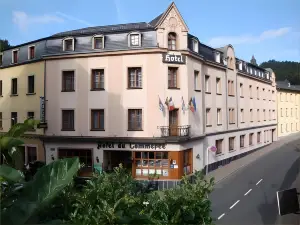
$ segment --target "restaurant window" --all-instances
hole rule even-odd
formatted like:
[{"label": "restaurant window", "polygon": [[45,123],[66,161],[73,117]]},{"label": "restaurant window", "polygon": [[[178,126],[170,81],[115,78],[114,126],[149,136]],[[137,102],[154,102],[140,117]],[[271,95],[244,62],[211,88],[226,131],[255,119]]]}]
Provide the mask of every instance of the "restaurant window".
[{"label": "restaurant window", "polygon": [[215,144],[217,149],[216,154],[219,155],[217,154],[222,154],[222,149],[223,145],[222,147],[223,143],[223,139],[218,139],[220,140],[216,140]]},{"label": "restaurant window", "polygon": [[233,151],[235,147],[235,137],[230,137],[229,140],[229,151]]},{"label": "restaurant window", "polygon": [[194,74],[194,90],[198,91],[201,90],[200,83],[200,78],[199,71],[196,71],[195,69]]},{"label": "restaurant window", "polygon": [[104,90],[104,69],[93,69],[92,72],[92,77],[91,82],[92,80],[91,89],[94,90]]},{"label": "restaurant window", "polygon": [[254,134],[252,133],[250,133],[249,136],[249,146],[253,145],[253,138]]},{"label": "restaurant window", "polygon": [[11,126],[13,126],[18,123],[18,116],[17,112],[11,112]]},{"label": "restaurant window", "polygon": [[58,157],[59,159],[68,158],[78,157],[79,159],[80,164],[83,164],[84,166],[85,167],[81,168],[81,171],[86,170],[89,172],[92,172],[93,170],[93,164],[92,151],[89,149],[74,149],[70,148],[66,149],[59,148],[58,151]]},{"label": "restaurant window", "polygon": [[62,110],[62,130],[65,131],[73,131],[75,130],[74,121],[74,110]]},{"label": "restaurant window", "polygon": [[205,91],[206,93],[210,93],[210,88],[211,90],[210,83],[210,76],[209,75],[205,75]]},{"label": "restaurant window", "polygon": [[17,95],[18,93],[18,82],[17,78],[13,78],[11,82],[11,95]]},{"label": "restaurant window", "polygon": [[258,132],[257,135],[257,143],[261,143],[261,132]]},{"label": "restaurant window", "polygon": [[35,91],[35,77],[34,75],[30,75],[29,77],[28,75],[28,88],[27,92],[28,91],[27,93],[29,94],[33,94]]},{"label": "restaurant window", "polygon": [[221,94],[222,93],[221,86],[221,78],[218,78],[217,76],[216,81],[216,92],[217,94]]},{"label": "restaurant window", "polygon": [[28,49],[28,59],[31,60],[35,58],[35,46],[29,46]]},{"label": "restaurant window", "polygon": [[245,135],[241,135],[240,138],[240,148],[244,148],[245,146],[245,142],[244,144],[245,139]]},{"label": "restaurant window", "polygon": [[100,35],[101,36],[96,35],[98,36],[94,36],[93,39],[93,49],[103,49],[104,47],[104,37]]},{"label": "restaurant window", "polygon": [[74,38],[65,38],[63,41],[63,51],[74,51],[75,47]]},{"label": "restaurant window", "polygon": [[135,175],[138,176],[145,176],[147,177],[152,174],[157,174],[158,176],[167,177],[169,176],[169,161],[168,152],[158,152],[160,151],[154,152],[150,152],[145,151],[141,152],[134,152],[134,159],[133,157],[135,169]]},{"label": "restaurant window", "polygon": [[104,130],[104,109],[92,109],[91,112],[91,130]]},{"label": "restaurant window", "polygon": [[12,53],[12,63],[18,63],[19,54],[19,50],[13,50]]},{"label": "restaurant window", "polygon": [[178,86],[178,68],[174,67],[168,67],[168,88],[177,88]]},{"label": "restaurant window", "polygon": [[192,150],[186,150],[184,151],[183,152],[183,172],[184,174],[188,174],[192,173]]},{"label": "restaurant window", "polygon": [[128,112],[128,130],[133,131],[141,131],[142,129],[142,109],[129,109]]},{"label": "restaurant window", "polygon": [[75,91],[75,84],[74,80],[75,78],[74,71],[63,71],[62,74],[62,92],[71,92]]},{"label": "restaurant window", "polygon": [[141,67],[137,67],[135,68],[128,68],[128,88],[132,89],[136,88],[141,89],[142,87],[142,71]]},{"label": "restaurant window", "polygon": [[3,128],[3,124],[2,122],[3,118],[3,115],[1,111],[0,114],[0,130],[4,129]]},{"label": "restaurant window", "polygon": [[134,47],[142,46],[141,45],[141,34],[139,33],[131,33],[129,36],[130,40],[128,41],[130,41],[129,46]]},{"label": "restaurant window", "polygon": [[176,50],[176,33],[172,32],[168,34],[168,49],[171,50]]}]

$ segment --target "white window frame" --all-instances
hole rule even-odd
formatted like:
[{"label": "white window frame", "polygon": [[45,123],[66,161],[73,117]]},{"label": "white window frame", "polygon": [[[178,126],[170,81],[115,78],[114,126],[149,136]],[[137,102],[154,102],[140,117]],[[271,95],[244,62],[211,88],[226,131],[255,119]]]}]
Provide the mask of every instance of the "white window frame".
[{"label": "white window frame", "polygon": [[198,48],[199,50],[198,46],[199,48],[198,42],[199,41],[193,38],[192,40],[193,46],[193,51],[198,53]]},{"label": "white window frame", "polygon": [[28,164],[28,160],[27,147],[35,147],[36,149],[37,161],[38,159],[38,145],[32,144],[22,144],[24,145],[20,145],[24,147],[25,160],[24,164]]},{"label": "white window frame", "polygon": [[70,50],[66,50],[65,47],[65,41],[70,40],[72,40],[72,50],[70,51],[75,51],[75,38],[73,37],[67,37],[62,40],[63,44],[63,51],[68,51]]},{"label": "white window frame", "polygon": [[19,50],[21,49],[13,49],[12,52],[12,58],[11,63],[14,64],[19,62],[14,62],[14,52],[18,52],[18,59],[19,57]]},{"label": "white window frame", "polygon": [[[141,47],[141,33],[139,32],[132,32],[128,34],[128,47]],[[131,45],[131,35],[138,35],[139,39],[138,41],[138,45]]]},{"label": "white window frame", "polygon": [[[35,54],[36,52],[35,45],[32,45],[28,46],[28,60],[31,60],[35,59]],[[31,59],[30,58],[30,48],[33,47],[34,47],[34,57]]]},{"label": "white window frame", "polygon": [[95,48],[95,38],[102,38],[102,49],[104,49],[104,39],[105,41],[104,35],[94,35],[92,38],[92,47],[95,51],[96,50],[99,48]]}]

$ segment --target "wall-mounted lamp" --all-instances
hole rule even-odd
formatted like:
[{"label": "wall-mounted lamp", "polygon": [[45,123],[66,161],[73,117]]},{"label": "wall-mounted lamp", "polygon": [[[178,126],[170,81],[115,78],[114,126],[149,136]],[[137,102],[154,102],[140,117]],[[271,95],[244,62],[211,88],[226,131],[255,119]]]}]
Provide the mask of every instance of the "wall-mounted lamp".
[{"label": "wall-mounted lamp", "polygon": [[97,155],[96,160],[96,162],[99,163],[99,157]]},{"label": "wall-mounted lamp", "polygon": [[196,159],[200,159],[200,155],[198,153],[196,156]]}]

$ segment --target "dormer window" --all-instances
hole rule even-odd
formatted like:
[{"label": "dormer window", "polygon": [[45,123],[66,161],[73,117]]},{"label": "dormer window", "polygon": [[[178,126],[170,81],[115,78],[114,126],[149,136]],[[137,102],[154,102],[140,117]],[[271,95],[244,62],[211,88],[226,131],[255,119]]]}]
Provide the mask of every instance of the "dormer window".
[{"label": "dormer window", "polygon": [[13,50],[12,53],[12,63],[18,63],[18,56],[19,50]]},{"label": "dormer window", "polygon": [[131,33],[129,36],[129,46],[132,47],[137,47],[141,46],[141,34],[139,33]]},{"label": "dormer window", "polygon": [[168,49],[171,50],[176,50],[176,33],[172,32],[168,34]]},{"label": "dormer window", "polygon": [[194,52],[198,52],[198,41],[196,39],[192,39],[193,50]]},{"label": "dormer window", "polygon": [[267,71],[266,76],[267,74],[267,79],[269,79],[269,73]]},{"label": "dormer window", "polygon": [[93,49],[103,49],[104,47],[104,36],[100,35],[95,35],[93,38]]},{"label": "dormer window", "polygon": [[242,62],[240,60],[238,64],[238,69],[242,71]]},{"label": "dormer window", "polygon": [[250,74],[252,74],[252,68],[250,68]]},{"label": "dormer window", "polygon": [[28,49],[28,59],[31,60],[35,58],[35,46],[33,45],[34,46],[29,46]]},{"label": "dormer window", "polygon": [[216,51],[215,52],[215,61],[218,63],[220,63],[220,52]]},{"label": "dormer window", "polygon": [[70,37],[71,38],[65,38],[63,41],[63,51],[74,51],[75,47],[74,38]]},{"label": "dormer window", "polygon": [[227,66],[228,62],[228,57],[224,57],[223,60],[224,65]]}]

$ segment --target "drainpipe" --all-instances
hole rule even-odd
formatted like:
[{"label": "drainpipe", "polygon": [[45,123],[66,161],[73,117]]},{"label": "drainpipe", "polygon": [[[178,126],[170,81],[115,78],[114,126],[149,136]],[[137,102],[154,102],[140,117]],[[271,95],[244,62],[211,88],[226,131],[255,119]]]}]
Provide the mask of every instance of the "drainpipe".
[{"label": "drainpipe", "polygon": [[[235,71],[236,79],[236,95],[235,93],[236,100],[237,112],[236,116],[237,114],[237,128],[239,128],[239,106],[238,102],[239,98],[238,93],[238,76],[236,72],[236,68],[233,70]],[[245,114],[245,111],[244,112]]]},{"label": "drainpipe", "polygon": [[225,77],[225,101],[226,107],[225,105],[226,109],[225,108],[226,116],[226,130],[228,130],[229,126],[228,127],[229,122],[229,118],[228,113],[229,115],[228,110],[229,112],[228,103],[228,80],[227,78],[228,68],[226,68]]},{"label": "drainpipe", "polygon": [[[44,64],[44,118],[46,118],[46,104],[47,106],[46,101],[47,103],[46,96],[46,62],[47,62],[45,59]],[[43,139],[42,144],[43,142],[44,154],[44,158],[46,164],[46,152],[45,143]],[[45,135],[45,129],[47,128],[43,128],[43,135]],[[47,120],[45,119],[46,120],[42,122],[44,122]]]}]

